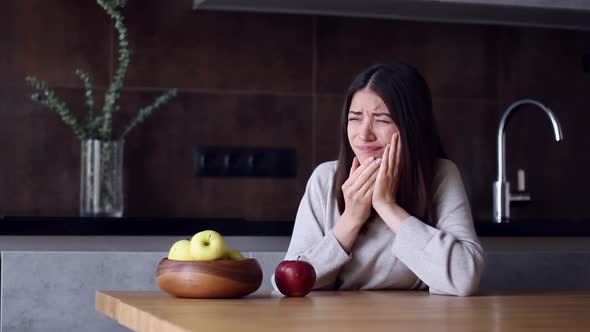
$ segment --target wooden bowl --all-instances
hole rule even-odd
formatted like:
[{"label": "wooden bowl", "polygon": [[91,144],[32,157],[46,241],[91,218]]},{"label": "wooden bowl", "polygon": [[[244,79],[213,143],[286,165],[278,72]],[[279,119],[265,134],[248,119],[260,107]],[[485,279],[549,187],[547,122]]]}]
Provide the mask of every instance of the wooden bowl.
[{"label": "wooden bowl", "polygon": [[180,261],[163,258],[160,262],[157,269],[157,281],[160,288],[171,295],[184,298],[235,298],[245,296],[255,291],[261,286],[263,275],[262,270],[257,260],[252,258],[244,258],[236,260],[190,261]]}]

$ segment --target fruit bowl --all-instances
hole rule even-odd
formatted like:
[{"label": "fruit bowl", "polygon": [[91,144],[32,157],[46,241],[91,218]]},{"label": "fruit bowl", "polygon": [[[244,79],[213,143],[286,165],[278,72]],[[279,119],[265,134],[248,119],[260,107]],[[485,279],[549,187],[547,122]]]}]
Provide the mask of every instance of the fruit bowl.
[{"label": "fruit bowl", "polygon": [[190,261],[171,260],[163,257],[158,266],[156,279],[159,286],[162,290],[177,297],[188,298],[235,298],[245,296],[257,290],[261,285],[263,277],[263,272],[257,260],[252,258],[244,258],[232,260]]}]

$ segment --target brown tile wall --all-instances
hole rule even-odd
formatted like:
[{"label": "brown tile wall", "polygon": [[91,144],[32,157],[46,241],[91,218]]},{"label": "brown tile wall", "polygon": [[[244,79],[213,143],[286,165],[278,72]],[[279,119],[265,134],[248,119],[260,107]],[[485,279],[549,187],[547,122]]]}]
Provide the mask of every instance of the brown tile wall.
[{"label": "brown tile wall", "polygon": [[[517,168],[525,168],[533,202],[526,207],[513,208],[514,216],[540,218],[589,218],[590,156],[588,146],[590,74],[582,72],[582,56],[590,53],[590,33],[563,30],[299,15],[192,11],[190,1],[130,0],[126,13],[133,56],[115,127],[123,126],[139,108],[170,87],[180,88],[180,96],[160,110],[129,135],[125,149],[126,216],[215,217],[241,217],[253,220],[292,220],[309,175],[318,163],[336,158],[338,143],[338,116],[346,87],[358,71],[375,62],[401,61],[413,64],[425,75],[433,91],[435,114],[448,155],[459,165],[477,219],[491,218],[491,190],[496,172],[496,132],[501,113],[514,100],[527,97],[536,98],[552,108],[561,121],[566,141],[559,143],[552,142],[550,126],[542,112],[532,109],[515,115],[507,133],[507,163],[510,180],[514,183]],[[105,91],[114,68],[116,36],[109,20],[93,0],[5,0],[0,21],[0,215],[73,216],[78,214],[79,170],[79,142],[54,113],[28,100],[31,91],[24,83],[24,76],[33,74],[47,81],[78,112],[83,112],[83,89],[73,70],[79,67],[91,73],[100,93]],[[294,179],[268,179],[194,178],[191,153],[196,144],[295,147],[298,157],[298,176]]]}]

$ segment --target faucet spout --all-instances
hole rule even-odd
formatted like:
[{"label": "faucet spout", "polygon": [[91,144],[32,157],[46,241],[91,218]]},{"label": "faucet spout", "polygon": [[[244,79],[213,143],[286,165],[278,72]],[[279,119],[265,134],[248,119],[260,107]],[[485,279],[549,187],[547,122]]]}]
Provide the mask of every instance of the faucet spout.
[{"label": "faucet spout", "polygon": [[513,103],[507,108],[502,117],[499,125],[497,137],[497,166],[498,172],[497,180],[494,184],[494,220],[499,223],[503,221],[508,220],[510,215],[509,210],[511,198],[511,194],[509,188],[509,182],[507,182],[505,156],[505,129],[511,117],[520,106],[529,104],[537,107],[546,113],[552,125],[556,142],[564,139],[560,123],[557,118],[550,109],[538,101],[531,99],[522,99]]}]

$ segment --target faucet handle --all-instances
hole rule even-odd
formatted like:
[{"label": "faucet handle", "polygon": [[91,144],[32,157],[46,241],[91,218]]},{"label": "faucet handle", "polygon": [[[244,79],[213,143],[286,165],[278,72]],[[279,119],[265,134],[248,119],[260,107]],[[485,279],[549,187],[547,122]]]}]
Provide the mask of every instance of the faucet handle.
[{"label": "faucet handle", "polygon": [[517,191],[519,192],[523,192],[526,190],[525,187],[526,186],[525,183],[526,179],[525,178],[525,171],[522,169],[518,169],[517,174]]},{"label": "faucet handle", "polygon": [[518,169],[517,174],[517,193],[510,193],[510,201],[515,203],[514,204],[518,206],[523,206],[528,204],[531,200],[530,194],[526,192],[526,186],[525,171],[522,169]]}]

